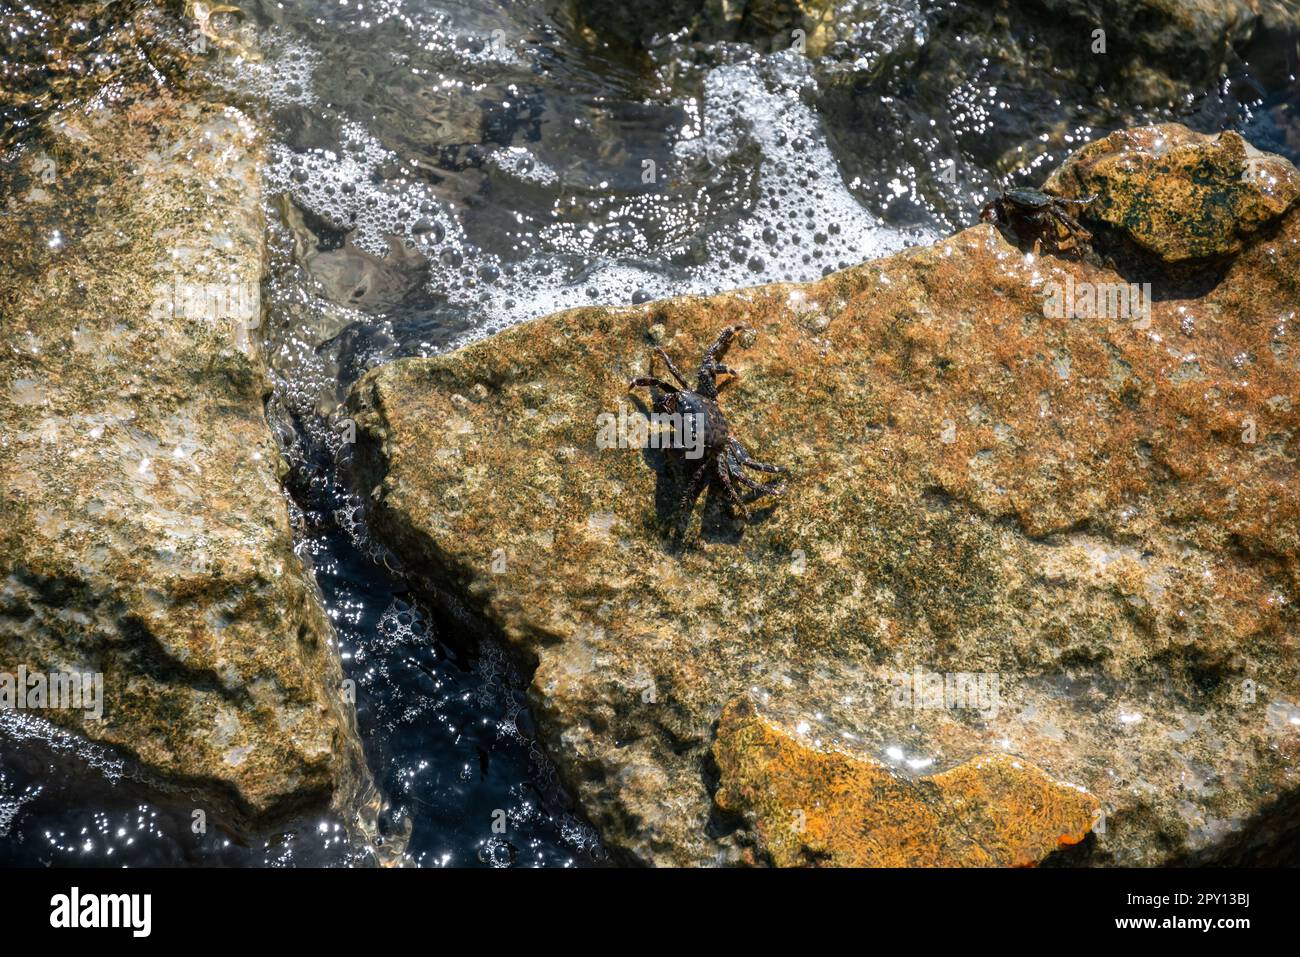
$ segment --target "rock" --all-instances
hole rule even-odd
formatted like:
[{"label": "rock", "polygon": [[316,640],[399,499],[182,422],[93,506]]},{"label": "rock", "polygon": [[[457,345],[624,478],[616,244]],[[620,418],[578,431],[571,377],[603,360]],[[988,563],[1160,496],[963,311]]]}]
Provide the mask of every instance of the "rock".
[{"label": "rock", "polygon": [[1118,131],[1079,150],[1051,175],[1045,187],[1048,191],[1077,198],[1097,196],[1085,213],[1108,224],[1166,263],[1224,256],[1238,252],[1261,229],[1273,223],[1300,198],[1300,174],[1285,158],[1253,149],[1239,134],[1229,131],[1213,136],[1195,133],[1178,124],[1163,125]]},{"label": "rock", "polygon": [[[650,83],[681,98],[701,96],[708,67],[744,55],[735,43],[763,52],[792,51],[788,56],[748,58],[766,86],[815,104],[848,184],[898,184],[891,190],[862,191],[862,200],[891,224],[933,226],[942,232],[970,222],[970,195],[996,185],[986,171],[1050,167],[1078,145],[1081,131],[1111,130],[1184,114],[1185,103],[1198,102],[1198,121],[1213,130],[1236,123],[1236,106],[1218,95],[1225,78],[1267,93],[1289,87],[1294,66],[1286,55],[1300,39],[1300,12],[1294,4],[1248,0],[1003,0],[985,3],[876,2],[872,0],[659,0],[633,8],[606,0],[565,0],[552,6],[560,23],[599,58],[624,60],[627,68],[654,75]],[[1279,112],[1276,124],[1256,123],[1256,130],[1272,130],[1280,149],[1295,125]],[[917,114],[932,117],[923,137],[916,135]]]},{"label": "rock", "polygon": [[346,322],[355,320],[356,311],[375,314],[391,309],[420,288],[427,277],[428,261],[425,256],[396,237],[388,237],[386,255],[376,256],[356,246],[351,237],[344,233],[336,248],[326,246],[308,222],[303,211],[286,196],[280,196],[276,203],[293,239],[296,258],[327,301],[341,308],[337,311],[345,317],[332,324],[321,335],[320,342],[335,335]]},{"label": "rock", "polygon": [[[693,38],[709,42],[743,40],[765,47],[776,40],[781,48],[789,44],[789,30],[803,26],[806,16],[804,5],[794,0],[655,0],[647,6],[631,7],[601,0],[567,0],[557,6],[556,13],[562,23],[571,23],[577,36],[593,47],[611,47],[621,50],[639,50],[654,46],[659,39],[684,30]],[[815,0],[809,7],[818,6]]]},{"label": "rock", "polygon": [[910,781],[877,760],[836,749],[815,747],[797,734],[761,718],[747,698],[734,699],[723,711],[713,751],[721,771],[716,801],[726,811],[752,813],[761,850],[780,866],[811,864],[864,867],[937,866],[1029,866],[1061,847],[1079,843],[1093,826],[1100,810],[1095,798],[1075,787],[1054,781],[1040,769],[1003,753],[978,756],[945,773]]},{"label": "rock", "polygon": [[[1200,121],[1214,130],[1235,124],[1231,108],[1215,106],[1215,94],[1224,77],[1250,75],[1250,83],[1266,90],[1288,87],[1290,68],[1265,51],[1292,50],[1300,33],[1300,12],[1294,6],[1239,0],[1186,3],[1174,0],[1005,0],[989,3],[921,4],[857,3],[851,16],[838,13],[826,24],[819,45],[825,52],[811,67],[818,82],[816,100],[848,182],[859,176],[864,183],[915,182],[921,198],[864,192],[866,203],[883,208],[891,222],[937,219],[951,228],[970,223],[969,196],[995,186],[983,170],[1049,169],[1080,144],[1079,136],[1147,123],[1182,113],[1179,104],[1194,101],[1205,105]],[[914,128],[917,109],[937,119],[918,151]]]},{"label": "rock", "polygon": [[[1297,361],[1293,315],[1300,288],[1300,215],[1293,210],[1241,248],[1209,291],[1131,289],[1120,274],[1078,258],[1025,256],[988,225],[801,286],[779,285],[623,308],[587,308],[546,316],[445,356],[397,361],[366,374],[348,399],[358,430],[358,485],[371,495],[373,528],[400,554],[430,602],[508,643],[533,674],[530,693],[541,736],[605,843],[631,859],[667,865],[793,859],[803,850],[774,839],[764,808],[829,793],[835,820],[862,814],[860,796],[835,790],[836,773],[874,780],[872,765],[816,755],[835,748],[926,783],[987,781],[974,771],[1000,753],[1096,796],[1103,813],[1090,836],[1061,853],[1072,862],[1141,865],[1248,858],[1264,833],[1294,833],[1300,717],[1294,644],[1300,576],[1300,483],[1296,482]],[[599,415],[618,412],[631,377],[647,371],[653,325],[662,324],[664,349],[688,370],[725,324],[751,324],[756,338],[726,359],[741,374],[720,399],[732,427],[756,457],[790,467],[785,498],[756,505],[749,525],[731,519],[713,495],[680,541],[671,508],[681,484],[658,451],[596,447]],[[812,777],[764,791],[717,723],[741,694],[756,703],[766,721],[822,743],[789,758]],[[968,812],[1004,823],[1017,814],[1031,771]],[[1055,845],[1002,828],[995,860],[1031,860]],[[727,777],[723,800],[741,816],[716,807],[719,765]],[[890,859],[920,858],[900,843],[878,851]],[[827,847],[833,861],[864,852],[839,842]],[[461,408],[451,398],[479,390],[484,398]]]},{"label": "rock", "polygon": [[[1004,0],[1000,3],[957,5],[930,13],[932,23],[941,24],[989,15],[1018,33],[1027,25],[1075,30],[1078,51],[1091,57],[1092,29],[1103,28],[1108,34],[1107,52],[1118,54],[1112,68],[1124,73],[1144,68],[1131,60],[1139,53],[1169,73],[1209,75],[1229,65],[1233,50],[1243,48],[1261,26],[1276,29],[1295,25],[1295,12],[1279,4],[1262,5],[1248,0],[1122,0]],[[686,30],[694,41],[746,41],[764,50],[790,47],[794,30],[803,30],[806,53],[819,57],[835,43],[851,47],[865,39],[871,53],[880,34],[892,35],[890,21],[905,22],[923,11],[914,3],[882,5],[859,0],[846,4],[822,0],[655,0],[650,5],[630,8],[607,0],[570,0],[559,7],[592,42],[625,47],[649,47],[663,37]],[[1066,44],[1050,44],[1067,55]]]},{"label": "rock", "polygon": [[269,385],[258,342],[264,243],[260,188],[263,154],[255,123],[209,89],[146,85],[118,75],[111,96],[65,95],[30,133],[1,189],[5,227],[0,237],[0,521],[0,672],[101,674],[103,720],[81,710],[43,708],[37,714],[138,761],[137,775],[207,811],[209,823],[247,835],[302,811],[345,806],[370,785],[329,625],[310,576],[294,551],[287,504],[277,476],[284,467],[262,409]]},{"label": "rock", "polygon": [[[1255,0],[1070,0],[1025,0],[1011,4],[1027,17],[1042,16],[1072,25],[1103,28],[1108,37],[1107,52],[1126,58],[1138,53],[1157,61],[1160,68],[1171,74],[1208,77],[1226,70],[1233,62],[1234,52],[1241,49],[1260,27],[1278,28],[1296,25],[1296,12],[1278,3],[1260,3]],[[1124,62],[1123,67],[1130,68],[1138,65]]]}]

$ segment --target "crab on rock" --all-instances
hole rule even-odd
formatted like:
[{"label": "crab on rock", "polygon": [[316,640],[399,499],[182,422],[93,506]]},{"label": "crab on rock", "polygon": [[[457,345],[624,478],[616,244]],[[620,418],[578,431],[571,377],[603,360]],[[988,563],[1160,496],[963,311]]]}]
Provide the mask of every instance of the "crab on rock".
[{"label": "crab on rock", "polygon": [[[744,473],[743,467],[767,473],[783,473],[784,467],[755,461],[741,443],[731,435],[729,426],[719,407],[717,378],[720,374],[735,377],[739,374],[721,361],[736,335],[748,328],[739,324],[725,328],[705,354],[699,368],[694,391],[663,348],[656,347],[653,354],[661,360],[678,385],[671,384],[652,375],[634,378],[628,388],[651,387],[654,412],[680,415],[684,424],[689,416],[698,426],[696,439],[702,446],[702,455],[682,497],[682,509],[688,511],[703,488],[711,482],[719,485],[742,516],[747,514],[733,481],[762,495],[781,496],[782,490],[777,486],[757,482]],[[680,459],[685,460],[681,442],[673,442],[671,451]]]},{"label": "crab on rock", "polygon": [[[1074,247],[1089,241],[1093,236],[1068,212],[1071,206],[1086,206],[1095,200],[1095,196],[1084,199],[1068,199],[1030,188],[1001,189],[1000,195],[983,206],[980,213],[980,221],[993,223],[999,227],[1011,227],[1021,243],[1032,239],[1036,253],[1044,237],[1049,237],[1053,249],[1058,250]],[[1058,226],[1064,227],[1068,237],[1068,245],[1060,241]]]}]

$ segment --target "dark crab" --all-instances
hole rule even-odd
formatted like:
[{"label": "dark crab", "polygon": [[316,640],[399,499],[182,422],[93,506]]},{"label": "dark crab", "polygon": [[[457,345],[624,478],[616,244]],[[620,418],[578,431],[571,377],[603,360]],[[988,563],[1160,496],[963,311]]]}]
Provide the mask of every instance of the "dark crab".
[{"label": "dark crab", "polygon": [[[1049,238],[1053,249],[1060,250],[1077,246],[1088,242],[1093,237],[1070,213],[1070,206],[1083,207],[1095,200],[1096,196],[1085,199],[1069,199],[1030,188],[1017,187],[1010,189],[1003,188],[999,196],[983,206],[980,213],[980,221],[993,223],[1000,227],[1010,227],[1021,242],[1033,240],[1035,252],[1045,237]],[[1058,226],[1064,228],[1068,239],[1068,245],[1061,242]]]},{"label": "dark crab", "polygon": [[[712,483],[719,485],[743,517],[747,512],[733,481],[762,495],[780,496],[782,490],[777,486],[757,482],[744,473],[743,467],[770,474],[785,472],[783,467],[755,461],[741,443],[731,435],[729,426],[717,403],[718,391],[717,377],[721,375],[736,377],[738,373],[721,361],[736,335],[748,327],[734,325],[724,329],[706,352],[700,365],[694,391],[664,349],[656,347],[653,354],[660,359],[678,384],[674,385],[652,375],[632,379],[628,388],[647,387],[653,388],[653,412],[699,417],[692,421],[702,423],[702,454],[682,496],[682,509],[688,513],[696,498],[706,485]],[[678,442],[673,442],[672,455],[684,463],[691,462]]]}]

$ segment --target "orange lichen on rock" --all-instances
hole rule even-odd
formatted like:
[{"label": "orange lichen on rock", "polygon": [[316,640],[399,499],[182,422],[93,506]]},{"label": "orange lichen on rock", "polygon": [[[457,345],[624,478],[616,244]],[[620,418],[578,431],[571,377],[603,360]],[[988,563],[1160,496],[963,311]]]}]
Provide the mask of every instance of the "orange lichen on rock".
[{"label": "orange lichen on rock", "polygon": [[898,867],[1032,866],[1059,847],[1079,843],[1091,829],[1099,812],[1098,800],[1083,789],[1057,781],[1037,766],[1007,754],[980,755],[944,773],[913,779],[902,776],[879,761],[835,747],[814,747],[777,723],[759,715],[747,697],[737,697],[722,712],[713,752],[721,771],[721,784],[714,799],[722,809],[751,816],[761,849],[778,866],[816,865]]}]

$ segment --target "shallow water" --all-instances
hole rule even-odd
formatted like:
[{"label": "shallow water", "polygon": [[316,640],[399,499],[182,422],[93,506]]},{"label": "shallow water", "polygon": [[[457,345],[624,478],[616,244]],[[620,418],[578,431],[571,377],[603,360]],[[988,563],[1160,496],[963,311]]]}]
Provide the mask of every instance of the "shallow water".
[{"label": "shallow water", "polygon": [[[1059,98],[1061,84],[1044,76],[1041,89],[1012,89],[974,38],[951,31],[950,21],[980,5],[895,2],[849,6],[854,45],[804,57],[781,36],[694,42],[680,33],[639,54],[593,46],[575,26],[566,5],[535,2],[396,0],[247,0],[242,4],[263,55],[251,63],[226,50],[217,74],[266,105],[273,128],[268,197],[271,254],[266,341],[276,386],[269,412],[286,449],[301,553],[311,560],[338,634],[345,672],[357,682],[359,721],[371,765],[388,804],[382,828],[407,840],[408,859],[422,865],[575,866],[605,859],[592,830],[570,811],[554,771],[534,742],[520,681],[498,648],[473,649],[430,624],[387,557],[368,538],[361,509],[346,482],[347,428],[338,411],[348,386],[367,369],[398,356],[432,354],[531,317],[586,302],[623,303],[779,280],[803,280],[968,226],[998,177],[1035,184],[1074,147],[1124,122],[1176,118],[1198,129],[1240,128],[1256,145],[1299,159],[1294,77],[1271,67],[1265,80],[1246,62],[1170,106]],[[142,800],[119,761],[34,727],[9,722],[6,739],[43,742],[2,750],[0,777],[0,863],[213,863],[283,865],[342,864],[369,860],[332,819],[310,821],[249,848],[191,831],[189,819]],[[1025,45],[1067,39],[1020,36]]]}]

